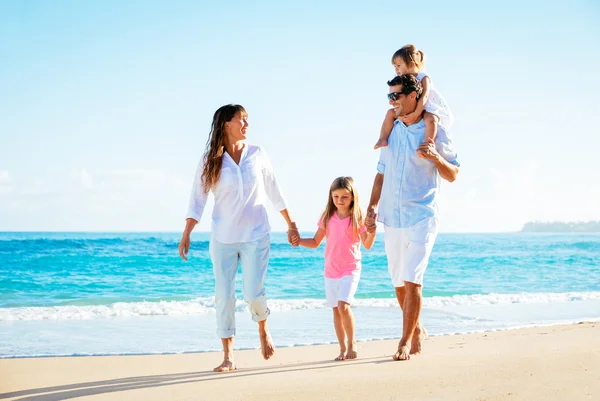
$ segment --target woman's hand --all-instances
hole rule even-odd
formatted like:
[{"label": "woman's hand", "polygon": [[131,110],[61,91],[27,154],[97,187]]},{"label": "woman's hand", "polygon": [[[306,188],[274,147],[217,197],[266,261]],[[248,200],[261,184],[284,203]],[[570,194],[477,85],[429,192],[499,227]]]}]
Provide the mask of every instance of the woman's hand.
[{"label": "woman's hand", "polygon": [[298,229],[293,227],[290,227],[287,232],[288,240],[288,241],[293,247],[297,247],[299,245],[300,241],[300,237]]},{"label": "woman's hand", "polygon": [[189,234],[183,234],[178,247],[180,257],[185,260],[188,261],[187,256],[190,246],[190,238]]}]

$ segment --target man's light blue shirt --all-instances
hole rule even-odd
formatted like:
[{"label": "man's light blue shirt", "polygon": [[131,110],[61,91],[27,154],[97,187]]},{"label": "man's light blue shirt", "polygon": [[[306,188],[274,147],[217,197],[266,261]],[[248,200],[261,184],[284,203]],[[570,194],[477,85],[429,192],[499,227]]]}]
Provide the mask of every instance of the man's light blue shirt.
[{"label": "man's light blue shirt", "polygon": [[[433,162],[419,157],[416,151],[425,138],[425,124],[423,120],[408,127],[400,120],[396,120],[392,131],[388,139],[388,146],[381,149],[380,157],[377,169],[384,177],[378,212],[378,221],[387,226],[399,228],[409,227],[429,218],[438,216],[437,200],[441,179],[438,170]],[[444,128],[438,125],[435,147],[438,153],[445,159],[456,166],[460,165],[453,147],[452,140]]]}]

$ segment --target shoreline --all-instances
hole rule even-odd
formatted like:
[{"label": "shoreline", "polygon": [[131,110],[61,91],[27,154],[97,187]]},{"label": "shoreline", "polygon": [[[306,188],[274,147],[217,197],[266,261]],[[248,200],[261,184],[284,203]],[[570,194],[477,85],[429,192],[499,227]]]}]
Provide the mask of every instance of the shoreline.
[{"label": "shoreline", "polygon": [[[5,356],[0,355],[0,360],[31,359],[64,358],[108,357],[123,357],[175,355],[202,354],[222,352],[216,348],[211,350],[198,350],[178,352],[114,353],[80,354],[58,355],[27,355]],[[596,323],[600,324],[600,317],[590,318],[567,320],[544,324],[527,324],[500,328],[448,333],[436,334],[429,334],[427,338],[449,337],[454,336],[483,334],[510,331],[528,329],[543,328],[559,326]],[[291,349],[309,347],[335,345],[338,341],[320,342],[304,344],[284,345],[276,345],[277,349]],[[385,337],[383,338],[359,339],[356,340],[359,344],[382,341],[399,340],[395,337]],[[259,350],[259,347],[234,347],[234,352]]]},{"label": "shoreline", "polygon": [[424,353],[406,362],[391,361],[398,339],[359,342],[359,360],[337,362],[331,361],[339,349],[336,344],[278,348],[272,360],[264,361],[257,350],[236,351],[237,371],[230,373],[215,373],[210,370],[220,363],[223,354],[216,352],[130,356],[15,358],[0,360],[0,398],[16,400],[56,400],[72,398],[102,400],[265,400],[331,400],[436,399],[459,400],[522,400],[541,399],[564,400],[592,400],[600,391],[597,373],[600,369],[600,321],[583,323],[431,337],[424,341]]}]

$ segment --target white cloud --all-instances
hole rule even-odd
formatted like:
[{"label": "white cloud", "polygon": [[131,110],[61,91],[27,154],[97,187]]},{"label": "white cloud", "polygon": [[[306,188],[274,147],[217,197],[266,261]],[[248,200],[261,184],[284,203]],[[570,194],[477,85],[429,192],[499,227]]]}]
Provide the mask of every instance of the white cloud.
[{"label": "white cloud", "polygon": [[9,172],[7,171],[0,171],[0,184],[9,182],[10,180],[9,176]]},{"label": "white cloud", "polygon": [[80,172],[80,178],[82,187],[85,188],[89,189],[93,188],[93,179],[91,175],[84,169],[83,168]]},{"label": "white cloud", "polygon": [[171,185],[173,189],[180,190],[190,190],[190,186],[188,182],[187,184],[182,178],[178,176],[174,176],[172,179]]},{"label": "white cloud", "polygon": [[158,170],[132,169],[124,169],[120,170],[114,170],[110,172],[112,176],[125,181],[130,182],[134,182],[159,186],[165,185],[167,180],[166,174],[162,171]]}]

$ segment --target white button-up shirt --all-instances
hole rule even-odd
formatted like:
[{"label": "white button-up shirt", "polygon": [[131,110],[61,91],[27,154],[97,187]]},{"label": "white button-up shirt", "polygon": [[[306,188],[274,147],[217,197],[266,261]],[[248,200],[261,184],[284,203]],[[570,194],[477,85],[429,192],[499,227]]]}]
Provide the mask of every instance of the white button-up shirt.
[{"label": "white button-up shirt", "polygon": [[[404,228],[412,226],[424,220],[438,215],[437,198],[441,182],[441,178],[435,164],[430,161],[419,157],[416,151],[425,138],[425,124],[423,120],[408,127],[400,120],[396,120],[392,131],[388,139],[388,146],[381,149],[380,158],[377,168],[378,172],[384,175],[377,220],[387,226],[399,228]],[[449,135],[442,126],[438,125],[435,147],[438,152],[447,162],[460,166]]]},{"label": "white button-up shirt", "polygon": [[[286,204],[274,175],[272,166],[266,153],[260,146],[245,144],[238,166],[228,153],[224,151],[220,177],[213,191],[215,203],[212,215],[212,232],[213,238],[222,243],[250,242],[261,238],[271,231],[265,206],[268,197],[278,212],[286,208]],[[202,215],[208,199],[208,195],[202,186],[201,177],[203,170],[203,161],[201,160],[197,169],[192,190],[187,217],[199,221]]]}]

